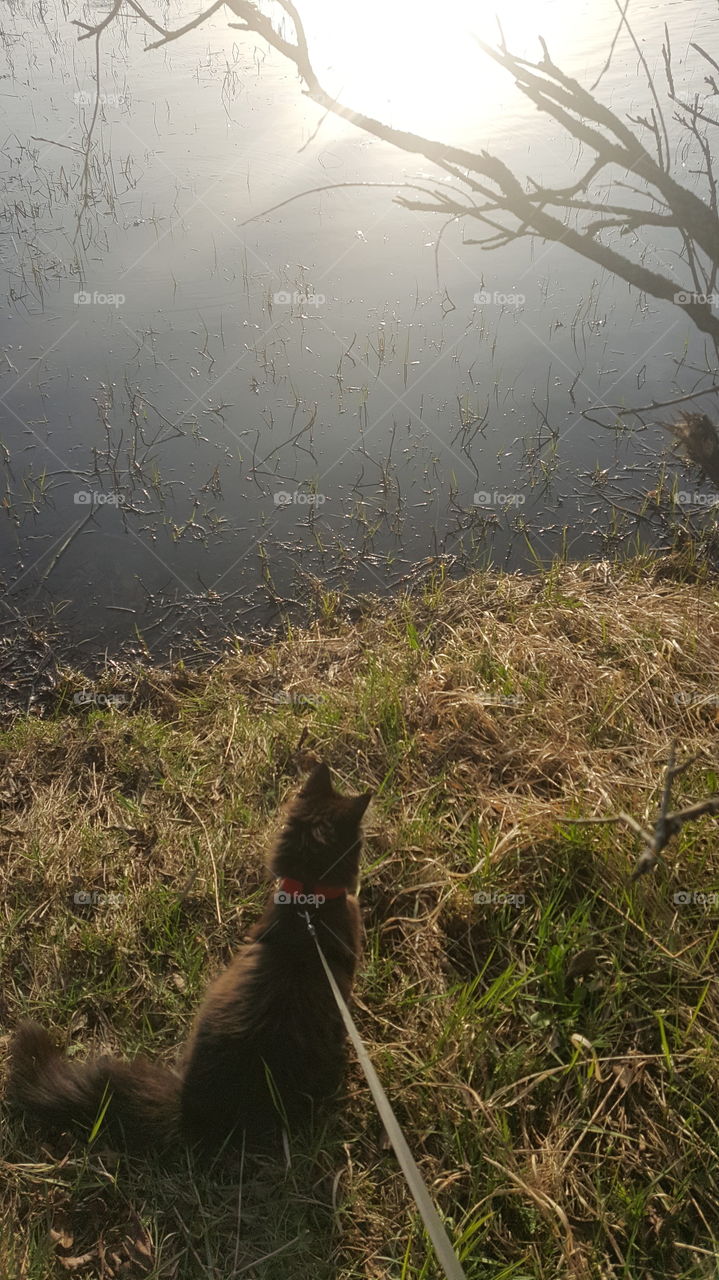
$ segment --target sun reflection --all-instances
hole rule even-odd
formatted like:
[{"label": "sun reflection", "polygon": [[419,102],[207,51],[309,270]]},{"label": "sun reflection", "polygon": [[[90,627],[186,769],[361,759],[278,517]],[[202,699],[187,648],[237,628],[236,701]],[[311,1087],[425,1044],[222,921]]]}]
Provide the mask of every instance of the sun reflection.
[{"label": "sun reflection", "polygon": [[[335,0],[298,0],[315,68],[324,86],[346,104],[400,128],[447,140],[476,133],[479,125],[500,113],[512,89],[511,78],[479,49],[475,35],[495,46],[499,41],[498,10],[506,39],[512,50],[532,57],[540,55],[539,34],[555,38],[567,33],[566,6],[551,0],[443,0],[364,0],[360,7],[345,5]],[[573,27],[583,6],[580,0],[573,14]]]}]

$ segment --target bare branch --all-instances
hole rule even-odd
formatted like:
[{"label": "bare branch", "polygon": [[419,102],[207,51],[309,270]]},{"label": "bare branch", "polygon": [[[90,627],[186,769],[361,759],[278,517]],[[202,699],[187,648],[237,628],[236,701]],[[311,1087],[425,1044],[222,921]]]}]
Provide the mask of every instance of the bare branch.
[{"label": "bare branch", "polygon": [[663,785],[659,813],[653,825],[653,832],[649,830],[626,812],[601,817],[585,818],[564,818],[563,822],[573,825],[582,825],[624,823],[644,840],[645,847],[638,859],[630,879],[633,881],[653,870],[657,864],[660,853],[687,822],[692,821],[708,813],[719,814],[719,794],[715,794],[686,808],[670,813],[669,808],[672,786],[677,777],[700,757],[694,755],[677,766],[675,762],[676,741],[672,740],[670,747]]},{"label": "bare branch", "polygon": [[72,20],[73,24],[83,29],[84,33],[78,37],[79,40],[86,39],[92,36],[96,36],[116,18],[121,8],[123,0],[113,0],[112,8],[103,20],[95,26],[90,26],[78,20]]},{"label": "bare branch", "polygon": [[[523,184],[508,166],[484,149],[477,152],[395,128],[341,103],[322,87],[312,64],[302,19],[293,0],[277,0],[293,30],[279,30],[253,0],[226,0],[228,7],[241,21],[230,26],[255,33],[295,65],[309,95],[320,107],[406,152],[422,156],[453,178],[452,194],[415,187],[422,199],[398,198],[403,207],[437,213],[454,220],[468,218],[485,223],[494,234],[477,242],[494,249],[522,236],[559,243],[647,294],[674,304],[719,348],[719,319],[710,306],[711,288],[698,289],[700,274],[713,283],[719,262],[719,224],[710,150],[697,129],[701,113],[689,104],[676,103],[690,116],[686,123],[702,151],[710,193],[710,203],[675,181],[668,171],[669,148],[666,127],[652,77],[626,17],[627,5],[616,0],[621,26],[629,32],[646,73],[653,101],[649,119],[639,118],[653,136],[657,154],[653,156],[630,126],[554,63],[541,36],[542,60],[536,64],[510,54],[502,35],[499,50],[476,40],[483,52],[515,77],[518,89],[542,111],[595,153],[595,159],[579,181],[563,189],[548,189],[532,179]],[[644,227],[661,227],[677,231],[695,289],[679,293],[677,282],[624,255],[598,238],[606,230],[634,233]],[[635,175],[640,186],[628,188],[652,204],[647,209],[593,200],[588,194],[590,185],[606,169]],[[174,31],[165,30],[145,12],[138,0],[128,0],[129,6],[161,35],[161,39],[147,46],[151,49],[180,37],[215,13],[225,1],[217,0],[193,20]],[[111,12],[95,29],[84,26],[84,35],[97,34],[117,15],[123,0],[114,0]],[[663,55],[672,96],[671,51],[667,32]],[[468,199],[463,187],[482,198],[483,204]],[[600,216],[579,225],[582,215],[593,212]],[[710,266],[700,265],[699,253],[705,255]],[[588,199],[575,198],[584,191]]]}]

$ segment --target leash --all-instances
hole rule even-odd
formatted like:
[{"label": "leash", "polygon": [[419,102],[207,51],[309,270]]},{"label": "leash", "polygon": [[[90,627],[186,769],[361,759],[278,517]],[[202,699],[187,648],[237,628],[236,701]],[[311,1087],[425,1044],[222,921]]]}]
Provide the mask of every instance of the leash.
[{"label": "leash", "polygon": [[354,1047],[385,1129],[423,1221],[439,1262],[448,1280],[466,1280],[466,1275],[456,1254],[386,1095],[350,1013],[320,946],[315,928],[308,911],[303,913],[340,1012],[348,1035]]}]

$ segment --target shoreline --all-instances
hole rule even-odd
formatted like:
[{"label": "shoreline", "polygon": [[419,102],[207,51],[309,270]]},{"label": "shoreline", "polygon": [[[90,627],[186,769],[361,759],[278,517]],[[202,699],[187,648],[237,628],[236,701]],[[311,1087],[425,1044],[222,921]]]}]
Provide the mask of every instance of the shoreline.
[{"label": "shoreline", "polygon": [[276,623],[263,622],[241,634],[224,633],[220,626],[215,636],[187,631],[176,655],[152,656],[139,629],[136,646],[121,644],[118,652],[91,652],[83,663],[79,658],[77,641],[64,634],[52,614],[23,615],[19,610],[0,624],[0,727],[21,712],[43,716],[62,703],[65,688],[76,692],[78,676],[107,693],[107,681],[132,679],[132,672],[170,672],[176,667],[201,673],[204,668],[211,669],[231,653],[263,651],[282,641],[283,637],[324,624],[352,629],[367,615],[390,617],[408,602],[421,598],[429,583],[458,584],[475,581],[497,585],[505,581],[538,582],[567,567],[585,573],[594,566],[607,564],[615,575],[641,574],[653,590],[661,580],[691,581],[719,579],[719,570],[703,562],[688,544],[684,550],[648,551],[633,557],[620,557],[610,560],[556,561],[550,566],[538,565],[536,571],[489,569],[452,574],[452,563],[438,559],[430,569],[425,562],[405,576],[404,589],[356,596],[331,589],[324,594],[316,590],[314,600],[298,614],[296,600],[275,599]]}]

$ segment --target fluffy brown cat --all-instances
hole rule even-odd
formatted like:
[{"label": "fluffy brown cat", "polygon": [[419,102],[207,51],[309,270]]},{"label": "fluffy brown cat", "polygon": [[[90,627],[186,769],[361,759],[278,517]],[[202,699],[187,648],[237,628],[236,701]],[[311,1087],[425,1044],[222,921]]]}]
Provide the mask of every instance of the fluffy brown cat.
[{"label": "fluffy brown cat", "polygon": [[8,1097],[42,1121],[55,1127],[80,1124],[88,1133],[102,1116],[102,1132],[134,1149],[166,1147],[178,1139],[217,1147],[231,1137],[267,1137],[283,1123],[311,1114],[315,1102],[337,1091],[344,1066],[344,1027],[305,918],[308,909],[322,949],[344,998],[349,998],[361,948],[361,924],[356,892],[361,845],[361,820],[373,793],[345,797],[334,790],[326,763],[317,765],[289,807],[269,864],[281,883],[251,934],[251,940],[209,989],[198,1012],[178,1073],[141,1059],[125,1061],[104,1057],[80,1063],[68,1060],[41,1026],[30,1021],[20,1024],[11,1042]]}]

